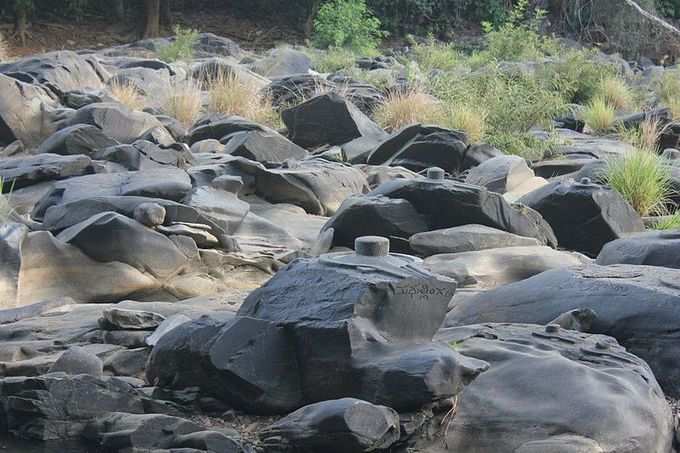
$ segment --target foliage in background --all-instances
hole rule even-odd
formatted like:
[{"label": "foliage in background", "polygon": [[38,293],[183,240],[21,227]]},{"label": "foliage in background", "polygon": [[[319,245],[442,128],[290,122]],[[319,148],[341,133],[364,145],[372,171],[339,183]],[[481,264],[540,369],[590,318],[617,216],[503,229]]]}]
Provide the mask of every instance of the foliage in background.
[{"label": "foliage in background", "polygon": [[199,33],[196,29],[185,28],[177,24],[174,29],[175,37],[172,43],[160,49],[158,53],[160,59],[168,63],[180,60],[187,60],[192,58],[194,53],[194,48],[199,39]]},{"label": "foliage in background", "polygon": [[325,51],[317,52],[312,54],[311,57],[314,69],[319,72],[324,73],[332,73],[343,70],[348,71],[355,67],[356,59],[356,55],[352,50],[344,48],[330,47]]},{"label": "foliage in background", "polygon": [[331,0],[321,6],[314,21],[314,44],[320,48],[343,47],[358,52],[369,52],[376,49],[381,39],[385,36],[385,32],[381,30],[381,23],[367,7],[365,0]]}]

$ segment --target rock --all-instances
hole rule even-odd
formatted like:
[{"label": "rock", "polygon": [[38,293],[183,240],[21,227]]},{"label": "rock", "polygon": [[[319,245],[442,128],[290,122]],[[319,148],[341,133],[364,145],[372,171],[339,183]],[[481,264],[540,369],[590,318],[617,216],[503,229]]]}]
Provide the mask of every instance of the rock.
[{"label": "rock", "polygon": [[112,103],[98,103],[94,104],[90,104],[76,111],[74,115],[67,120],[63,125],[70,126],[82,124],[95,126],[101,129],[102,133],[108,137],[122,143],[130,144],[139,139],[150,130],[156,127],[163,128],[161,124],[156,118],[149,114],[138,111],[133,111],[120,104]]},{"label": "rock", "polygon": [[168,236],[176,235],[191,238],[199,248],[213,248],[219,245],[219,240],[204,228],[200,228],[196,225],[178,224],[172,224],[168,226],[158,226],[155,230]]},{"label": "rock", "polygon": [[289,132],[291,141],[307,149],[313,148],[323,145],[341,145],[361,137],[375,137],[380,138],[386,135],[383,130],[352,104],[334,93],[330,93],[315,97],[301,104],[282,111],[282,118]]},{"label": "rock", "polygon": [[457,281],[459,286],[473,286],[485,288],[494,288],[498,286],[526,279],[547,270],[578,266],[589,263],[589,259],[576,253],[558,251],[546,246],[527,246],[525,247],[514,247],[487,249],[486,250],[434,255],[425,260],[424,266],[432,272],[452,278]]},{"label": "rock", "polygon": [[602,249],[597,257],[597,264],[603,265],[618,264],[629,264],[667,267],[680,269],[680,257],[677,252],[680,245],[680,233],[673,231],[657,231],[630,235],[607,243]]},{"label": "rock", "polygon": [[19,139],[28,148],[36,147],[56,130],[59,117],[57,109],[58,104],[56,98],[43,88],[38,86],[28,84],[7,76],[0,74],[0,90],[3,94],[0,100],[0,145],[7,145]]},{"label": "rock", "polygon": [[605,452],[664,453],[671,451],[673,431],[670,409],[652,372],[644,361],[627,352],[612,339],[601,335],[589,335],[557,328],[528,325],[485,324],[443,329],[437,336],[438,340],[445,341],[461,353],[490,363],[490,368],[469,385],[459,397],[454,416],[448,421],[445,444],[439,439],[415,445],[416,450],[432,452],[451,451],[489,453]]},{"label": "rock", "polygon": [[166,147],[161,146],[146,140],[138,140],[130,145],[124,144],[101,149],[94,153],[93,158],[106,161],[112,162],[127,170],[133,171],[154,169],[161,167],[171,167],[184,168],[192,161],[193,157],[185,147],[179,144]]},{"label": "rock", "polygon": [[631,152],[634,152],[635,148],[631,145],[619,139],[608,137],[597,137],[590,134],[584,134],[574,131],[566,129],[556,129],[555,131],[558,135],[558,139],[564,143],[556,147],[555,154],[564,156],[570,159],[592,158],[599,159],[616,158]]},{"label": "rock", "polygon": [[229,58],[214,58],[194,64],[190,75],[204,84],[219,77],[225,78],[234,77],[244,83],[252,86],[258,89],[262,89],[269,83],[268,79],[257,74],[247,69],[246,67],[239,64],[234,60]]},{"label": "rock", "polygon": [[[119,412],[115,412],[99,417],[88,424],[83,434],[83,437],[103,451],[118,451],[125,450],[151,452],[164,451],[180,452],[189,451],[207,451],[225,453],[240,453],[244,451],[238,441],[231,439],[224,434],[214,431],[207,431],[199,425],[188,420],[172,416],[159,414],[131,414]],[[189,447],[193,450],[183,450]]]},{"label": "rock", "polygon": [[69,108],[76,109],[76,110],[90,104],[103,102],[102,97],[98,95],[90,93],[83,92],[79,90],[72,90],[64,93],[61,97],[61,101],[63,105]]},{"label": "rock", "polygon": [[591,256],[596,256],[607,242],[617,239],[625,234],[643,231],[644,225],[640,217],[617,191],[592,183],[587,178],[580,182],[568,181],[556,181],[521,198],[520,202],[539,212],[551,226],[562,247],[584,253]]},{"label": "rock", "polygon": [[593,310],[585,308],[587,309],[577,309],[569,311],[560,315],[547,324],[550,325],[557,325],[564,329],[580,331],[581,332],[590,332],[592,327],[593,322],[597,319],[597,315]]},{"label": "rock", "polygon": [[542,245],[537,239],[521,236],[503,231],[498,229],[476,224],[470,224],[455,227],[418,233],[410,237],[409,242],[411,248],[421,256],[428,256],[442,254],[450,254],[508,247],[525,247]]},{"label": "rock", "polygon": [[253,131],[258,131],[267,132],[265,127],[246,119],[238,116],[232,116],[216,115],[204,118],[198,121],[188,133],[188,144],[192,146],[204,140],[216,140],[220,141],[225,137],[238,132]]},{"label": "rock", "polygon": [[162,315],[153,312],[115,308],[104,309],[100,321],[100,325],[107,330],[155,330],[165,319]]},{"label": "rock", "polygon": [[367,402],[351,398],[345,398],[337,400],[322,402],[303,407],[264,429],[260,435],[264,444],[274,451],[300,450],[345,453],[355,453],[379,450],[386,450],[399,439],[400,433],[399,416],[394,410],[387,407],[374,405]]},{"label": "rock", "polygon": [[101,129],[95,126],[84,124],[77,124],[58,131],[46,139],[38,148],[37,153],[42,154],[47,153],[63,155],[91,155],[95,151],[104,148],[117,145],[119,143],[103,134]]},{"label": "rock", "polygon": [[513,191],[534,177],[534,173],[528,166],[525,159],[517,156],[498,156],[485,161],[475,167],[471,168],[465,179],[465,183],[486,187],[488,190],[502,194]]},{"label": "rock", "polygon": [[269,168],[245,162],[237,162],[238,167],[245,172],[255,176],[256,193],[271,203],[289,203],[303,208],[308,214],[331,216],[340,206],[344,199],[351,195],[365,193],[368,189],[366,179],[361,171],[348,165],[331,162],[321,159],[311,159],[276,168]]},{"label": "rock", "polygon": [[276,78],[265,88],[265,93],[269,99],[271,99],[272,105],[278,109],[294,106],[314,97],[321,92],[332,92],[337,88],[335,84],[318,75],[310,74],[297,74]]},{"label": "rock", "polygon": [[240,409],[262,414],[285,413],[310,403],[345,397],[354,397],[403,410],[415,410],[426,404],[457,394],[468,381],[484,370],[484,362],[469,361],[448,348],[430,343],[431,337],[440,325],[455,286],[451,281],[431,275],[417,267],[417,259],[404,256],[367,256],[379,249],[385,252],[386,241],[358,241],[361,255],[347,254],[324,255],[317,259],[298,259],[277,273],[266,285],[252,293],[241,307],[235,320],[225,323],[204,320],[183,324],[161,338],[154,348],[147,371],[147,379],[164,388],[184,388],[197,385],[204,391]]},{"label": "rock", "polygon": [[383,183],[396,179],[414,179],[420,176],[416,173],[403,167],[382,166],[364,165],[356,165],[356,167],[362,170],[366,174],[368,183],[370,188],[373,189]]},{"label": "rock", "polygon": [[[474,153],[467,157],[468,150],[467,139],[464,133],[433,126],[425,126],[416,124],[407,127],[395,133],[381,144],[368,156],[367,163],[373,165],[383,165],[402,166],[410,170],[419,172],[430,167],[440,167],[449,173],[456,174],[478,164],[480,159]],[[494,155],[503,155],[497,149]]]},{"label": "rock", "polygon": [[603,266],[590,265],[580,268],[556,269],[545,272],[523,281],[503,286],[457,302],[447,316],[445,326],[456,326],[492,322],[523,322],[539,324],[548,324],[567,311],[590,309],[598,315],[592,323],[591,332],[614,337],[630,352],[645,360],[654,372],[665,392],[670,396],[680,395],[680,367],[672,358],[677,355],[677,334],[674,326],[679,322],[676,308],[680,297],[680,291],[674,282],[680,275],[678,270],[651,266],[617,265]]},{"label": "rock", "polygon": [[[414,234],[427,231],[471,224],[479,224],[498,229],[518,235],[538,239],[540,243],[554,246],[558,243],[549,225],[537,212],[520,205],[512,205],[506,202],[501,195],[491,192],[484,188],[447,180],[419,178],[412,180],[396,180],[385,183],[366,195],[367,198],[384,197],[392,199],[402,199],[408,201],[425,220],[428,227],[420,231],[410,231],[408,236],[399,239],[406,241]],[[364,211],[356,208],[348,212],[351,203],[347,203],[344,209],[339,209],[323,228],[335,228],[334,246],[351,246],[354,238],[351,230],[344,230],[337,225],[359,225]],[[384,228],[379,224],[369,225],[365,228],[380,230]],[[442,210],[441,206],[447,206],[447,210]]]},{"label": "rock", "polygon": [[64,156],[53,154],[41,154],[36,156],[5,158],[0,161],[0,178],[4,181],[10,181],[14,189],[19,189],[46,181],[66,179],[71,177],[89,174],[94,172],[93,163],[89,157],[83,155],[69,156]]},{"label": "rock", "polygon": [[[29,231],[25,225],[17,223],[4,223],[0,225],[0,268],[0,307],[6,309],[13,305],[17,298],[18,282],[21,266],[21,248],[24,240]],[[14,320],[11,316],[8,319],[10,322]],[[0,322],[6,322],[1,317]]]},{"label": "rock", "polygon": [[262,131],[254,130],[250,131],[238,132],[230,135],[225,148],[224,153],[236,156],[240,156],[258,162],[265,162],[280,163],[289,159],[302,160],[309,154],[302,148],[291,142],[281,135],[272,130]]},{"label": "rock", "polygon": [[84,374],[73,376],[60,373],[36,377],[17,377],[0,379],[0,398],[2,415],[7,424],[6,429],[15,436],[26,439],[44,440],[77,438],[81,436],[87,424],[98,417],[110,412],[124,412],[132,414],[141,414],[145,412],[146,398],[131,386],[115,378],[109,378],[105,380]]},{"label": "rock", "polygon": [[147,228],[135,221],[115,212],[105,212],[96,215],[87,220],[63,230],[57,237],[61,241],[75,246],[91,258],[103,263],[114,262],[124,263],[143,272],[148,273],[158,278],[164,279],[177,274],[188,262],[187,257],[164,235]]},{"label": "rock", "polygon": [[49,373],[63,372],[70,375],[76,375],[85,374],[96,377],[101,378],[103,374],[103,363],[101,359],[95,355],[78,346],[72,346],[60,356],[58,360],[49,368]]},{"label": "rock", "polygon": [[187,173],[178,169],[164,168],[143,171],[124,173],[99,174],[76,177],[63,181],[57,182],[53,187],[35,206],[31,215],[34,220],[42,220],[49,208],[86,199],[98,197],[129,196],[156,198],[173,201],[180,201],[188,197],[192,189],[191,181]]},{"label": "rock", "polygon": [[50,90],[59,97],[62,93],[76,89],[91,91],[96,91],[103,88],[103,81],[108,79],[109,75],[95,57],[91,55],[84,55],[68,50],[62,50],[24,58],[0,65],[0,73],[23,73],[32,79],[33,83],[42,85]]},{"label": "rock", "polygon": [[154,331],[150,336],[146,337],[145,343],[150,346],[155,346],[162,337],[174,329],[183,324],[192,320],[192,319],[185,315],[181,314],[176,314],[165,319]]},{"label": "rock", "polygon": [[133,214],[135,220],[143,225],[150,227],[158,226],[164,223],[166,215],[166,211],[164,207],[156,203],[141,203],[134,209]]},{"label": "rock", "polygon": [[48,232],[34,232],[27,235],[22,244],[21,257],[21,269],[18,281],[17,299],[13,306],[21,306],[57,297],[70,297],[80,303],[118,301],[137,292],[151,291],[158,288],[159,284],[155,279],[126,264],[115,262],[102,263],[90,258],[76,247],[59,241]]},{"label": "rock", "polygon": [[287,47],[279,47],[271,50],[268,55],[255,63],[252,68],[254,72],[269,78],[274,78],[283,77],[296,74],[306,74],[310,70],[312,62],[310,58],[303,52]]},{"label": "rock", "polygon": [[143,380],[145,375],[145,370],[150,352],[149,348],[144,346],[139,348],[131,349],[124,349],[116,351],[107,357],[104,362],[104,366],[106,371],[116,376],[134,377]]}]

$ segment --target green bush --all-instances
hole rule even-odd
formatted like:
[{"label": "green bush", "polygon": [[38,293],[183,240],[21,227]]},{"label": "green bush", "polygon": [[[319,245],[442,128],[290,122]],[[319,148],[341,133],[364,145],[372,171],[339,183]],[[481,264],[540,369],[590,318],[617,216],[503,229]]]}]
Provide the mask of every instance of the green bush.
[{"label": "green bush", "polygon": [[321,6],[314,22],[314,44],[320,48],[339,47],[345,47],[357,52],[369,52],[375,49],[385,34],[381,29],[381,21],[374,16],[367,6],[365,0],[332,0]]},{"label": "green bush", "polygon": [[356,60],[356,56],[351,49],[332,47],[325,51],[321,51],[312,55],[313,66],[318,72],[325,73],[332,73],[343,70],[348,71],[355,67]]},{"label": "green bush", "polygon": [[160,49],[158,53],[161,60],[167,62],[172,62],[180,60],[193,58],[194,48],[199,39],[199,32],[193,29],[185,28],[177,24],[174,29],[175,39],[172,43]]},{"label": "green bush", "polygon": [[453,44],[439,42],[430,37],[426,43],[418,43],[414,45],[412,51],[413,57],[423,71],[428,72],[435,69],[444,70],[450,70],[460,65],[462,58],[462,54],[457,50]]}]

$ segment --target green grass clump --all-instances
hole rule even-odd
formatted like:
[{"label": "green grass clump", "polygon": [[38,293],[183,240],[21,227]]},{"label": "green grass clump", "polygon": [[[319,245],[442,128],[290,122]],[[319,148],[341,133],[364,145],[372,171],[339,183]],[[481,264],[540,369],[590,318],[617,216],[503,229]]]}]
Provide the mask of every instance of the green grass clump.
[{"label": "green grass clump", "polygon": [[355,66],[357,56],[352,50],[339,47],[332,47],[327,50],[319,52],[312,55],[313,65],[316,71],[323,73],[332,73],[340,71],[352,71]]},{"label": "green grass clump", "polygon": [[429,72],[436,69],[446,71],[454,69],[463,61],[463,57],[461,53],[457,51],[454,45],[450,43],[442,43],[437,41],[430,37],[426,43],[421,43],[413,45],[412,53],[414,61],[417,62],[422,71]]},{"label": "green grass clump", "polygon": [[596,97],[603,99],[606,103],[616,110],[620,110],[628,108],[632,106],[634,97],[633,93],[624,80],[619,77],[604,77],[598,85],[596,92]]},{"label": "green grass clump", "polygon": [[680,229],[680,211],[677,211],[672,214],[660,217],[653,225],[653,229],[660,230],[673,230]]},{"label": "green grass clump", "polygon": [[175,61],[192,59],[194,54],[194,48],[199,39],[199,31],[177,25],[174,27],[175,39],[172,43],[162,48],[158,51],[159,58],[163,61],[170,63]]},{"label": "green grass clump", "polygon": [[616,118],[616,111],[614,107],[607,103],[605,99],[600,97],[596,97],[586,106],[583,112],[583,119],[588,127],[595,133],[605,133],[609,131],[613,128]]},{"label": "green grass clump", "polygon": [[622,195],[641,216],[646,216],[656,213],[662,213],[672,192],[671,185],[671,174],[663,159],[655,153],[648,150],[638,149],[623,156],[609,160],[603,178],[606,183]]}]

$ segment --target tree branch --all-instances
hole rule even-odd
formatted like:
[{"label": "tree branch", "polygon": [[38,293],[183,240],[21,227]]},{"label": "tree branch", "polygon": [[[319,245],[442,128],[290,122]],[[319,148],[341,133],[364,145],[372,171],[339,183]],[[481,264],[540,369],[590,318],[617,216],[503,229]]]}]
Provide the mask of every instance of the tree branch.
[{"label": "tree branch", "polygon": [[635,1],[631,0],[624,0],[625,3],[636,10],[640,14],[644,17],[652,21],[663,28],[677,35],[680,35],[680,30],[669,23],[658,17],[648,12],[641,7]]}]

